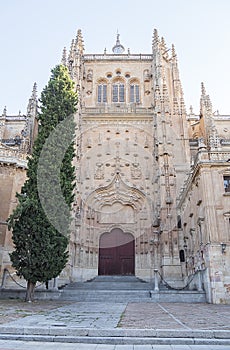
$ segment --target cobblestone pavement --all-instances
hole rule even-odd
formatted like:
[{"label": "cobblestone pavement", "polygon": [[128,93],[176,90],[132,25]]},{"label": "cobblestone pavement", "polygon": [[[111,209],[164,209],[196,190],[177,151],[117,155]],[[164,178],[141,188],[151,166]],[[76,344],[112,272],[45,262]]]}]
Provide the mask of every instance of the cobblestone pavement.
[{"label": "cobblestone pavement", "polygon": [[41,301],[37,301],[33,303],[30,303],[15,299],[11,299],[13,300],[0,300],[0,324],[3,324],[24,317],[37,314],[44,312],[45,309],[46,311],[55,309],[65,305],[66,304],[70,304],[70,302],[56,301],[46,301],[48,300]]},{"label": "cobblestone pavement", "polygon": [[32,350],[30,349],[37,350],[54,350],[58,349],[62,350],[229,350],[230,346],[218,345],[143,345],[118,345],[96,344],[81,344],[59,343],[35,342],[11,341],[0,341],[0,350]]},{"label": "cobblestone pavement", "polygon": [[139,328],[178,329],[182,328],[189,329],[213,329],[230,330],[230,305],[197,304],[179,303],[129,303],[126,308],[122,316],[119,326],[125,328]]}]

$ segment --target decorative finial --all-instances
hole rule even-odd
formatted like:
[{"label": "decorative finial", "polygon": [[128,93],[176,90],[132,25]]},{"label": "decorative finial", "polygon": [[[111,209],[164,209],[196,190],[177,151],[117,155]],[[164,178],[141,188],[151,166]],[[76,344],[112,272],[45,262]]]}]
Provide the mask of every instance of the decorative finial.
[{"label": "decorative finial", "polygon": [[64,47],[63,50],[62,57],[61,61],[62,65],[66,66],[67,64],[67,54],[66,47]]}]

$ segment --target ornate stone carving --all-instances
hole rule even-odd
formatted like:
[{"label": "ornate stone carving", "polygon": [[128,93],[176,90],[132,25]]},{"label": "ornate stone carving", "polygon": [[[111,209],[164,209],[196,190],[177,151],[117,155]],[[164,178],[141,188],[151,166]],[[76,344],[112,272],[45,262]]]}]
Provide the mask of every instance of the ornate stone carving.
[{"label": "ornate stone carving", "polygon": [[131,175],[132,179],[141,179],[142,175],[141,168],[140,169],[140,164],[138,162],[134,162],[133,164],[132,162],[131,169]]},{"label": "ornate stone carving", "polygon": [[96,163],[96,168],[94,176],[94,180],[95,179],[99,180],[104,179],[104,167],[102,163]]}]

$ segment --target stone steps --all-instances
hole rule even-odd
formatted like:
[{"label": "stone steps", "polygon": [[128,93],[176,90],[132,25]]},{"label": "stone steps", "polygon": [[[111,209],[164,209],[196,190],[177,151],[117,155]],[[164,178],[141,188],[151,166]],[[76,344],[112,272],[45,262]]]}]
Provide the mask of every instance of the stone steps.
[{"label": "stone steps", "polygon": [[87,290],[105,290],[103,291],[110,290],[149,290],[153,288],[150,283],[141,280],[134,276],[98,276],[93,279],[89,281],[85,282],[79,282],[71,283],[63,289],[66,290],[78,290],[82,289]]},{"label": "stone steps", "polygon": [[205,292],[192,291],[184,290],[180,291],[176,290],[167,290],[163,285],[159,292],[155,292],[153,284],[141,280],[134,276],[99,276],[88,282],[76,282],[70,284],[63,289],[60,298],[61,300],[65,300],[93,302],[191,302],[197,303],[200,302],[206,302]]},{"label": "stone steps", "polygon": [[129,302],[133,301],[140,302],[144,302],[151,301],[150,293],[148,290],[144,291],[138,290],[96,290],[82,289],[80,290],[72,290],[64,291],[61,295],[60,300],[86,301],[91,302]]}]

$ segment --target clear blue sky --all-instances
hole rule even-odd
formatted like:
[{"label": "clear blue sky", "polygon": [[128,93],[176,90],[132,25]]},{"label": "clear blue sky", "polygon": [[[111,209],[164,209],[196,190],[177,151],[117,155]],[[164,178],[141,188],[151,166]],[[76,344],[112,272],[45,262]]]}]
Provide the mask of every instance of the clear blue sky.
[{"label": "clear blue sky", "polygon": [[180,73],[185,96],[185,101],[188,111],[190,104],[194,106],[195,112],[199,113],[200,83],[204,81],[208,95],[210,95],[214,110],[219,109],[221,114],[230,114],[230,71],[229,67],[230,57],[230,0],[100,0],[64,0],[11,0],[1,1],[0,8],[1,19],[0,24],[0,45],[1,49],[0,60],[1,73],[0,96],[0,114],[6,104],[8,114],[16,114],[20,110],[25,113],[28,100],[31,94],[33,83],[37,81],[39,94],[48,81],[52,67],[59,63],[63,47],[69,48],[71,39],[75,37],[78,28],[82,29],[86,49],[86,53],[103,53],[105,46],[109,52],[115,42],[116,30],[119,29],[122,44],[133,53],[151,53],[151,46],[153,29],[157,28],[160,36],[164,36],[168,47],[174,42],[178,56]]}]

